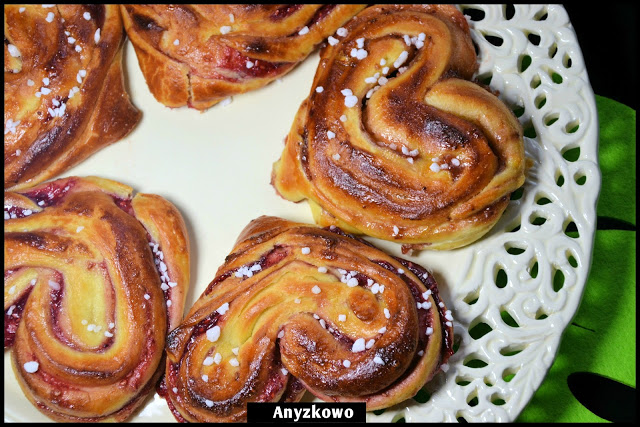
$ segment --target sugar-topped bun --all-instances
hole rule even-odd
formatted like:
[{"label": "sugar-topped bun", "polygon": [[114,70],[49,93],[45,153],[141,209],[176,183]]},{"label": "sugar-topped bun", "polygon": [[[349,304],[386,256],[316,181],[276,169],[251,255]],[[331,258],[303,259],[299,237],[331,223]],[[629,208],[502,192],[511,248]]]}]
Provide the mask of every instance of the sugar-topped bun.
[{"label": "sugar-topped bun", "polygon": [[364,5],[289,5],[263,4],[259,5],[239,4],[235,5],[206,4],[202,5],[122,5],[126,30],[134,46],[143,75],[152,94],[161,103],[170,107],[188,106],[201,110],[209,108],[227,97],[259,88],[288,72],[311,53],[317,46],[364,7]]},{"label": "sugar-topped bun", "polygon": [[470,81],[478,66],[466,18],[452,5],[378,5],[365,9],[346,25],[346,36],[324,48],[308,98],[302,103],[286,141],[282,157],[274,164],[272,182],[283,198],[295,201],[308,200],[317,223],[324,226],[333,224],[352,232],[401,243],[404,250],[425,248],[450,249],[469,244],[482,236],[498,221],[509,201],[509,194],[524,183],[524,145],[521,125],[509,108],[488,90]]},{"label": "sugar-topped bun", "polygon": [[22,390],[37,409],[54,420],[70,422],[123,421],[135,411],[154,388],[161,372],[166,336],[181,321],[189,279],[189,242],[183,219],[175,207],[163,198],[152,194],[134,194],[131,188],[117,182],[94,177],[71,177],[48,182],[23,191],[5,192],[4,249],[4,265],[5,349],[10,348],[13,368]]},{"label": "sugar-topped bun", "polygon": [[366,402],[367,410],[385,408],[413,397],[452,355],[453,332],[450,313],[440,298],[435,280],[424,268],[405,260],[393,257],[361,240],[344,233],[336,227],[327,228],[291,222],[280,218],[263,216],[251,222],[244,230],[216,276],[167,340],[166,397],[176,419],[197,422],[246,421],[247,402],[275,402],[298,401],[306,390],[321,399],[331,402]]},{"label": "sugar-topped bun", "polygon": [[21,189],[54,178],[102,148],[121,139],[131,132],[141,119],[141,114],[132,104],[125,90],[122,63],[122,48],[125,37],[120,11],[117,5],[86,4],[82,5],[60,4],[56,5],[5,5],[4,132],[4,189]]}]

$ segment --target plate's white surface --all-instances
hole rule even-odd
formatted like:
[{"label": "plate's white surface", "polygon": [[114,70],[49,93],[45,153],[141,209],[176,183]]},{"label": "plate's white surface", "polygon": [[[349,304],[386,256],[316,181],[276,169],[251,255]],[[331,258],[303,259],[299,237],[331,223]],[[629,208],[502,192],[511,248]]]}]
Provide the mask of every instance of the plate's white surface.
[{"label": "plate's white surface", "polygon": [[[441,252],[424,251],[411,258],[434,272],[443,296],[453,314],[458,352],[450,359],[448,372],[439,374],[426,388],[432,397],[425,403],[411,402],[386,410],[382,415],[368,414],[369,421],[391,421],[403,417],[408,421],[454,421],[461,416],[468,421],[513,421],[531,398],[552,363],[564,329],[577,310],[590,265],[600,179],[597,158],[597,117],[595,102],[577,41],[564,8],[554,5],[515,5],[515,14],[507,20],[502,5],[459,6],[484,11],[483,19],[471,22],[473,37],[480,49],[480,76],[492,75],[491,86],[511,108],[525,107],[519,119],[525,128],[534,127],[536,136],[525,138],[526,154],[532,161],[521,198],[512,201],[497,226],[481,240],[465,248]],[[271,164],[278,159],[295,113],[309,91],[318,61],[317,52],[280,80],[260,90],[237,96],[226,106],[216,106],[203,113],[185,108],[172,110],[157,103],[148,90],[130,42],[125,49],[125,63],[129,92],[135,105],[143,111],[143,120],[126,139],[107,147],[64,175],[97,175],[131,185],[135,191],[160,194],[175,204],[184,216],[192,243],[192,280],[185,312],[211,281],[245,224],[265,213],[307,223],[313,222],[306,202],[294,204],[279,197],[270,184]],[[4,421],[50,421],[23,397],[10,366],[9,350],[4,352]],[[175,421],[163,399],[154,394],[131,421]],[[468,331],[482,322],[492,331],[475,340]],[[381,248],[401,256],[399,244],[371,240]],[[562,154],[578,146],[580,151],[577,161],[567,161]],[[579,237],[569,237],[564,231],[571,221],[577,226]],[[561,290],[553,290],[557,270],[565,276]],[[519,326],[508,326],[500,314],[507,311]],[[501,37],[501,47],[490,44],[483,35]],[[526,70],[520,71],[523,56],[528,55],[533,61]],[[537,47],[526,38],[531,33],[540,37]],[[477,368],[473,359],[483,361],[487,366]],[[561,83],[554,82],[553,72],[562,77]],[[537,276],[530,273],[537,262]],[[524,250],[514,255],[513,246]],[[538,204],[543,197],[551,203]]]}]

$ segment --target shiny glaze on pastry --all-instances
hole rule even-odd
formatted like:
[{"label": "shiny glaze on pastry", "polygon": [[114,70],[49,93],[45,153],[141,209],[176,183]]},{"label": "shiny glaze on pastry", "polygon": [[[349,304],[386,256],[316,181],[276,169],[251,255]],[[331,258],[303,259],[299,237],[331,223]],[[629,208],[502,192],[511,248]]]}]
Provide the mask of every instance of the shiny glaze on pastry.
[{"label": "shiny glaze on pastry", "polygon": [[291,222],[280,218],[263,216],[253,221],[244,229],[230,255],[180,325],[170,333],[167,342],[167,362],[163,392],[177,420],[195,422],[244,421],[247,402],[299,401],[306,389],[322,400],[340,402],[366,402],[367,410],[385,408],[413,397],[452,355],[453,332],[451,314],[439,297],[435,280],[425,269],[413,263],[390,256],[361,239],[354,238],[335,227],[327,228]]},{"label": "shiny glaze on pastry", "polygon": [[189,106],[201,110],[207,109],[227,97],[259,88],[285,74],[306,57],[322,42],[359,11],[363,9],[365,5],[229,5],[211,4],[207,5],[122,5],[122,11],[126,30],[134,46],[143,75],[151,92],[158,101],[169,107]]},{"label": "shiny glaze on pastry", "polygon": [[281,157],[274,165],[272,182],[279,194],[291,201],[309,200],[316,223],[324,226],[334,224],[351,232],[402,243],[404,251],[423,248],[450,249],[469,244],[484,235],[498,220],[509,202],[509,194],[524,183],[524,152],[522,128],[512,112],[492,93],[469,80],[477,70],[477,59],[465,17],[452,5],[379,5],[364,10],[346,25],[347,34],[324,48],[309,96],[301,105],[289,134]]},{"label": "shiny glaze on pastry", "polygon": [[4,212],[4,271],[5,349],[10,348],[13,368],[26,397],[44,414],[57,421],[121,421],[127,419],[154,387],[161,371],[166,335],[182,318],[189,277],[189,242],[182,216],[173,205],[159,196],[151,194],[132,194],[132,188],[113,181],[92,177],[71,177],[48,182],[20,192],[5,192]]},{"label": "shiny glaze on pastry", "polygon": [[125,37],[119,7],[114,5],[5,5],[4,132],[4,189],[22,189],[55,177],[104,147],[121,139],[131,132],[141,118],[141,114],[131,103],[124,87],[122,64],[122,47]]}]

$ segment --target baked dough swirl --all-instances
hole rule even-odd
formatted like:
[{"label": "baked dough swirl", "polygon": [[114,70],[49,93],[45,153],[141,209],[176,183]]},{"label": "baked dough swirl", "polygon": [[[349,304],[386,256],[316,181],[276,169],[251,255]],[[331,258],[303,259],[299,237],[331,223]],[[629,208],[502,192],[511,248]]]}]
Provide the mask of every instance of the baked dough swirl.
[{"label": "baked dough swirl", "polygon": [[274,164],[272,182],[279,194],[291,201],[309,200],[316,223],[324,226],[333,224],[351,232],[402,243],[404,252],[410,249],[451,249],[471,243],[481,237],[498,221],[509,201],[509,194],[524,183],[524,152],[522,128],[512,112],[488,90],[470,81],[478,66],[467,22],[462,14],[452,5],[379,5],[364,10],[346,25],[347,34],[323,49],[310,93],[299,109],[279,160]]},{"label": "baked dough swirl", "polygon": [[450,313],[439,298],[435,280],[424,268],[402,259],[392,257],[362,240],[350,236],[336,227],[328,228],[296,223],[275,217],[262,216],[251,222],[240,235],[232,252],[180,325],[170,333],[167,341],[166,392],[169,405],[178,420],[196,422],[245,421],[247,402],[298,401],[306,389],[322,400],[342,402],[366,402],[367,410],[385,408],[414,396],[448,359],[452,352],[453,333]]},{"label": "baked dough swirl", "polygon": [[141,69],[151,93],[161,103],[170,107],[189,106],[203,111],[227,97],[259,88],[288,72],[311,53],[319,44],[364,7],[364,5],[226,5],[212,4],[208,5],[123,5],[122,9],[126,31],[135,49]]},{"label": "baked dough swirl", "polygon": [[189,243],[182,217],[174,206],[159,196],[148,194],[132,195],[132,188],[119,183],[94,177],[71,177],[48,182],[20,192],[5,192],[4,251],[4,269],[5,349],[11,347],[13,368],[26,397],[44,414],[57,421],[122,421],[129,417],[153,388],[162,372],[166,335],[181,321],[189,278]]},{"label": "baked dough swirl", "polygon": [[131,132],[141,118],[141,114],[132,104],[124,88],[122,64],[122,46],[126,38],[118,5],[4,5],[5,28],[4,111],[4,189],[20,189],[35,185],[58,175],[82,161],[100,149],[121,139]]}]

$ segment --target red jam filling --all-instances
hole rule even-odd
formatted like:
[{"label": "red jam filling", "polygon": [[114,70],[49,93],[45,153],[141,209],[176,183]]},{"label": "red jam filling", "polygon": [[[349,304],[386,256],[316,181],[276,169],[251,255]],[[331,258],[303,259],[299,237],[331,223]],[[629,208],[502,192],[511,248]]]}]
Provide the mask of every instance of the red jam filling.
[{"label": "red jam filling", "polygon": [[278,263],[283,259],[289,254],[289,250],[284,247],[275,245],[272,250],[258,260],[260,266],[261,266],[262,271]]},{"label": "red jam filling", "polygon": [[[271,14],[270,19],[273,21],[278,21],[283,19],[291,15],[301,8],[303,5],[297,5],[294,4],[290,5],[285,5],[281,7]],[[308,28],[320,21],[326,16],[337,6],[334,4],[327,4],[329,5],[324,5],[319,9],[316,12],[306,25]]]},{"label": "red jam filling", "polygon": [[283,19],[291,15],[303,6],[301,5],[290,4],[292,5],[285,5],[277,9],[269,18],[273,21],[278,21]]},{"label": "red jam filling", "polygon": [[[165,399],[171,412],[174,416],[177,421],[181,423],[186,423],[187,421],[180,413],[175,406],[170,398],[168,398],[169,392],[169,387],[175,387],[177,383],[177,377],[178,373],[179,365],[178,363],[172,363],[168,365],[168,376],[164,375],[158,387],[158,394]],[[174,393],[176,399],[180,400],[180,394]]]},{"label": "red jam filling", "polygon": [[[256,402],[269,402],[273,401],[275,396],[287,385],[287,375],[281,372],[282,366],[280,363],[274,363],[269,366],[269,371],[268,380],[261,392],[256,398]],[[276,359],[279,360],[279,354]]]},{"label": "red jam filling", "polygon": [[304,385],[295,377],[291,376],[290,375],[286,390],[281,397],[280,402],[286,402],[298,400],[300,393],[304,391],[305,389]]},{"label": "red jam filling", "polygon": [[56,272],[53,279],[48,280],[57,284],[57,288],[50,287],[50,304],[49,306],[50,316],[52,323],[52,328],[56,337],[60,341],[71,348],[75,348],[74,342],[69,341],[61,329],[58,321],[63,298],[65,285],[62,276],[59,272]]},{"label": "red jam filling", "polygon": [[[223,53],[224,56],[221,60],[218,67],[229,70],[251,78],[261,78],[269,76],[279,75],[283,68],[289,67],[293,64],[286,62],[273,62],[251,58],[230,47],[225,46]],[[231,78],[227,78],[221,75],[215,77],[231,81],[236,81],[237,79]],[[246,67],[248,63],[254,64],[250,68]]]},{"label": "red jam filling", "polygon": [[[43,208],[56,205],[61,201],[70,189],[74,186],[75,182],[72,178],[68,180],[58,181],[52,182],[23,194],[34,202],[39,206]],[[21,207],[4,205],[5,219],[13,219],[25,217],[37,212]]]},{"label": "red jam filling", "polygon": [[168,390],[166,381],[166,377],[163,375],[156,389],[158,395],[165,399],[170,410],[173,415],[178,422],[183,423],[187,423],[187,420],[183,418],[179,411],[175,407],[172,402],[170,398],[168,398]]},{"label": "red jam filling", "polygon": [[27,299],[33,288],[33,286],[31,286],[23,292],[23,294],[18,301],[7,309],[4,314],[4,347],[7,348],[12,346],[14,342],[16,333]]},{"label": "red jam filling", "polygon": [[217,312],[217,310],[200,321],[193,329],[192,337],[191,342],[192,342],[199,336],[204,333],[211,328],[216,325],[221,315]]},{"label": "red jam filling", "polygon": [[57,180],[27,192],[23,193],[24,195],[32,200],[41,207],[46,207],[56,205],[62,200],[67,193],[76,183],[72,178],[67,180]]},{"label": "red jam filling", "polygon": [[354,340],[348,336],[344,334],[337,328],[327,326],[327,328],[329,332],[335,339],[346,347],[352,347],[354,343]]},{"label": "red jam filling", "polygon": [[[21,194],[29,198],[42,208],[58,205],[76,184],[76,179],[70,178],[68,179],[62,179],[51,182]],[[132,206],[130,197],[125,199],[112,195],[115,204],[120,208],[131,216],[135,216]],[[5,206],[4,211],[12,218],[12,214],[19,218],[30,215],[24,212],[30,210],[14,206]]]},{"label": "red jam filling", "polygon": [[208,286],[206,290],[205,290],[203,294],[206,295],[210,293],[216,285],[220,283],[225,280],[233,274],[235,270],[233,271],[228,271],[221,275],[215,278]]},{"label": "red jam filling", "polygon": [[[158,348],[155,340],[153,336],[153,332],[154,328],[150,325],[139,324],[139,327],[146,328],[147,332],[147,336],[145,338],[144,349],[144,353],[141,358],[136,367],[126,378],[126,381],[129,387],[136,390],[143,386],[142,381],[143,375],[150,367],[150,363],[156,351],[162,351],[162,348]],[[148,318],[150,318],[150,313],[147,313]]]},{"label": "red jam filling", "polygon": [[307,25],[309,27],[310,27],[320,21],[332,11],[337,5],[335,4],[326,4],[328,5],[324,5],[316,12]]},{"label": "red jam filling", "polygon": [[35,212],[28,209],[24,209],[20,207],[14,206],[6,206],[5,204],[4,208],[5,216],[5,220],[10,219],[22,218],[30,215]]},{"label": "red jam filling", "polygon": [[135,215],[130,198],[125,199],[114,196],[112,196],[114,202],[117,206],[128,214],[134,217],[135,217]]}]

